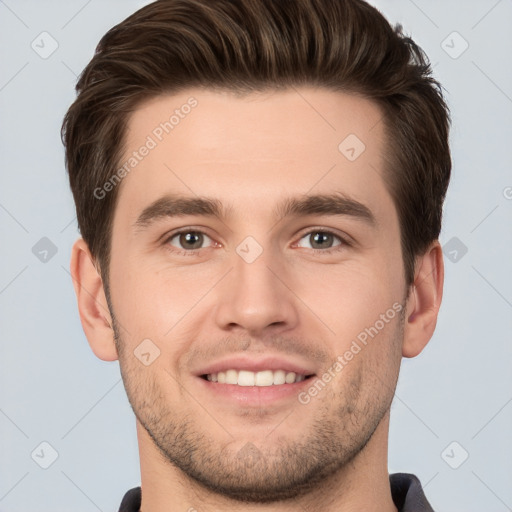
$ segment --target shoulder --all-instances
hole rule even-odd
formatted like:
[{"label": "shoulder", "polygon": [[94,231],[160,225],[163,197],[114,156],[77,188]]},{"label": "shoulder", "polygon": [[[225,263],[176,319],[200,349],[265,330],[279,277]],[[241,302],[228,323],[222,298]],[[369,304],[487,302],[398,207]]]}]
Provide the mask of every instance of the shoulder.
[{"label": "shoulder", "polygon": [[119,510],[119,512],[139,512],[141,504],[141,487],[140,486],[131,489],[127,491],[122,500]]},{"label": "shoulder", "polygon": [[399,512],[434,512],[423,491],[420,480],[414,474],[404,473],[394,473],[389,476],[392,496],[392,498]]}]

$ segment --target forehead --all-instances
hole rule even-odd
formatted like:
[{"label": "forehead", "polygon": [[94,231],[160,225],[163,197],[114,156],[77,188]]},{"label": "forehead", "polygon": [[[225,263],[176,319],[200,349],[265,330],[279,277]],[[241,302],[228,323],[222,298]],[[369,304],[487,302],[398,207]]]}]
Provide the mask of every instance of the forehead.
[{"label": "forehead", "polygon": [[270,207],[273,201],[291,195],[339,191],[363,202],[373,201],[387,192],[382,177],[385,142],[381,110],[375,103],[355,95],[313,88],[294,88],[283,91],[275,91],[238,96],[226,91],[191,89],[175,94],[155,97],[140,106],[130,117],[125,138],[125,152],[121,164],[126,170],[121,185],[118,207],[138,211],[165,193],[214,197],[229,205],[235,205],[249,212],[257,208]]}]

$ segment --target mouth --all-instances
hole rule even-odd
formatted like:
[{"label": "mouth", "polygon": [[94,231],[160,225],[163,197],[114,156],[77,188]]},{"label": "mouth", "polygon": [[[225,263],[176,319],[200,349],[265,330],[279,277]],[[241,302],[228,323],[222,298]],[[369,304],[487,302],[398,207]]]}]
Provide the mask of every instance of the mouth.
[{"label": "mouth", "polygon": [[261,387],[279,386],[288,385],[301,382],[314,377],[314,374],[306,374],[283,370],[273,370],[269,369],[255,372],[247,370],[227,369],[228,370],[201,375],[201,378],[213,383],[235,385],[243,387],[248,387],[252,386]]},{"label": "mouth", "polygon": [[245,408],[255,407],[260,409],[264,407],[268,410],[280,411],[282,407],[287,407],[296,400],[299,393],[308,386],[317,373],[317,369],[311,366],[311,362],[306,359],[297,357],[286,357],[276,354],[266,354],[262,358],[252,354],[236,354],[221,359],[199,368],[194,372],[201,390],[208,396],[212,397],[220,407],[221,403],[230,410],[240,411],[240,407]]}]

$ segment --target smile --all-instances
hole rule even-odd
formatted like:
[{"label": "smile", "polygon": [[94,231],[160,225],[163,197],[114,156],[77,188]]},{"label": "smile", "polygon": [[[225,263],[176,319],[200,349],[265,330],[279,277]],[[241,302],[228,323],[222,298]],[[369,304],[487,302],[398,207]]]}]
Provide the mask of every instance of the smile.
[{"label": "smile", "polygon": [[311,376],[283,370],[266,370],[255,372],[245,370],[227,369],[229,370],[208,374],[202,377],[211,382],[223,384],[229,384],[241,386],[255,386],[264,387],[276,385],[292,384],[303,381]]}]

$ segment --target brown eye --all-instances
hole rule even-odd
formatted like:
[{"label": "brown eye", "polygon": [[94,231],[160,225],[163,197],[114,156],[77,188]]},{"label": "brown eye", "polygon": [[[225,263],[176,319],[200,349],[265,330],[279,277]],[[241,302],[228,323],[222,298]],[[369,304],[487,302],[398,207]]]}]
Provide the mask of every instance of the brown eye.
[{"label": "brown eye", "polygon": [[203,248],[203,243],[207,240],[211,241],[210,237],[209,237],[203,233],[196,231],[186,231],[178,233],[169,238],[169,244],[180,249],[192,250],[197,249]]},{"label": "brown eye", "polygon": [[[299,246],[313,249],[317,250],[328,249],[341,245],[342,245],[342,239],[336,235],[332,233],[325,231],[311,231],[301,238],[301,241],[299,242]],[[304,246],[302,241],[307,242]]]},{"label": "brown eye", "polygon": [[328,248],[332,246],[333,242],[333,235],[323,232],[318,232],[310,235],[310,242],[313,248]]}]

